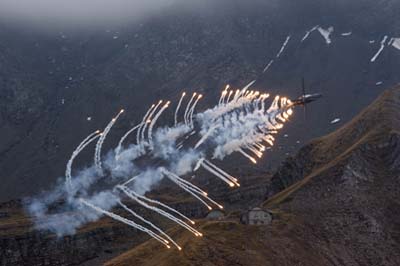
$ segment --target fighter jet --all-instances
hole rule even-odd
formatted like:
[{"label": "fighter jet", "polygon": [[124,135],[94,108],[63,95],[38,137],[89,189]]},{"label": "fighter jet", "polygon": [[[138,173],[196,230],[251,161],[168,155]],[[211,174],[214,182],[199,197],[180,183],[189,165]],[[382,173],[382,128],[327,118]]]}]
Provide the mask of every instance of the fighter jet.
[{"label": "fighter jet", "polygon": [[305,90],[305,86],[304,77],[302,80],[302,95],[296,99],[292,100],[293,104],[296,105],[301,105],[305,107],[305,105],[314,101],[315,101],[323,96],[319,93],[311,94],[306,94]]},{"label": "fighter jet", "polygon": [[302,95],[296,99],[292,100],[293,105],[298,106],[303,106],[304,112],[304,116],[305,120],[307,118],[307,114],[306,105],[322,97],[322,94],[318,93],[312,94],[307,94],[306,95],[304,77],[302,80]]}]

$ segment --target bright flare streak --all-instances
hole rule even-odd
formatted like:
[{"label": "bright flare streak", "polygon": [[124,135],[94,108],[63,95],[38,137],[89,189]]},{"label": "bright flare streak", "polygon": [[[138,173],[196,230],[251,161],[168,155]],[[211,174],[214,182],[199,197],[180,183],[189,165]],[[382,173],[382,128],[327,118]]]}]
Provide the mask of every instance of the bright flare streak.
[{"label": "bright flare streak", "polygon": [[115,158],[118,159],[118,157],[122,148],[122,145],[125,139],[133,132],[137,129],[142,126],[142,123],[139,124],[132,128],[124,134],[122,138],[121,138],[115,151]]},{"label": "bright flare streak", "polygon": [[161,115],[168,107],[170,103],[169,100],[160,110],[156,115],[150,124],[148,132],[148,137],[151,147],[152,145],[152,134],[153,128],[157,121]]},{"label": "bright flare streak", "polygon": [[[141,129],[138,129],[142,131],[141,132],[140,141],[141,143],[145,141],[145,134],[148,124],[150,124],[150,126],[153,119],[154,121],[153,117],[155,113],[159,107],[162,103],[163,102],[161,99],[151,112],[145,119],[144,122],[145,122]],[[158,114],[162,109],[159,110],[155,117],[157,117]]]},{"label": "bright flare streak", "polygon": [[214,125],[216,126],[211,127],[203,137],[195,144],[194,149],[196,149],[211,135],[214,131],[216,129],[220,126],[218,125]]},{"label": "bright flare streak", "polygon": [[139,127],[137,131],[136,138],[136,142],[139,146],[140,142],[140,135],[142,127],[144,126],[147,121],[149,116],[154,110],[158,108],[162,101],[159,101],[159,103],[157,105],[153,104],[152,105],[145,114]]},{"label": "bright flare streak", "polygon": [[246,157],[255,164],[258,162],[252,157],[246,153],[241,149],[239,149],[239,152]]},{"label": "bright flare streak", "polygon": [[[120,201],[118,201],[118,204],[128,212],[134,216],[151,227],[157,231],[163,236],[166,238],[179,249],[181,249],[179,245],[168,235],[165,232],[155,225],[141,216],[139,215],[124,204]],[[164,242],[167,244],[170,242],[166,241]]]},{"label": "bright flare streak", "polygon": [[275,117],[282,122],[286,122],[286,119],[282,117],[282,114],[279,114]]},{"label": "bright flare streak", "polygon": [[230,90],[228,96],[226,100],[226,102],[227,104],[230,100],[231,95],[232,97],[233,92],[234,91]]},{"label": "bright flare streak", "polygon": [[240,91],[241,90],[237,89],[234,96],[233,100],[237,99],[238,95],[239,96]]},{"label": "bright flare streak", "polygon": [[225,96],[227,95],[229,87],[230,87],[229,83],[228,86],[227,84],[223,92],[222,93],[219,104],[223,104],[225,101]]},{"label": "bright flare streak", "polygon": [[183,221],[166,212],[163,210],[153,206],[149,205],[143,201],[136,197],[131,193],[131,190],[126,187],[120,186],[119,185],[116,187],[123,191],[126,195],[137,202],[141,205],[151,210],[156,212],[165,217],[175,222],[180,225],[184,228],[196,235],[200,234],[199,233],[198,231]]},{"label": "bright flare streak", "polygon": [[255,146],[261,151],[265,151],[265,146],[263,146],[263,145],[258,143],[254,143]]},{"label": "bright flare streak", "polygon": [[274,144],[272,140],[268,138],[262,138],[271,146],[275,145]]},{"label": "bright flare streak", "polygon": [[188,186],[197,193],[204,196],[204,195],[207,196],[207,194],[206,192],[202,190],[198,187],[189,182],[175,174],[171,172],[164,169],[163,172],[166,175],[171,179],[171,178],[178,181],[179,182],[185,184],[187,186]]},{"label": "bright flare streak", "polygon": [[275,141],[275,140],[274,136],[270,135],[269,135],[265,136],[265,137],[273,141]]},{"label": "bright flare streak", "polygon": [[184,113],[184,120],[186,125],[190,125],[187,123],[189,123],[188,118],[188,113],[190,109],[191,105],[191,103],[192,103],[194,99],[197,94],[195,91],[192,95],[192,96],[187,105]]},{"label": "bright flare streak", "polygon": [[196,106],[198,102],[203,96],[200,94],[199,94],[193,105],[189,111],[189,124],[192,128],[193,126],[193,114]]},{"label": "bright flare streak", "polygon": [[102,146],[109,132],[117,120],[123,112],[122,109],[117,115],[117,116],[113,118],[109,124],[107,126],[104,131],[101,135],[96,145],[94,161],[96,167],[98,171],[102,171],[101,154],[101,152]]},{"label": "bright flare streak", "polygon": [[288,109],[287,112],[287,113],[289,116],[293,114],[293,110],[292,109]]},{"label": "bright flare streak", "polygon": [[262,157],[262,153],[257,150],[253,148],[249,145],[248,144],[247,148],[254,153],[257,157],[261,158]]},{"label": "bright flare streak", "polygon": [[180,108],[184,97],[185,97],[186,93],[184,92],[183,92],[181,97],[178,103],[174,116],[174,125],[176,126],[178,122],[177,120],[178,114]]},{"label": "bright flare streak", "polygon": [[224,91],[222,91],[219,101],[218,105],[221,105],[224,100],[224,98],[227,92],[225,89]]},{"label": "bright flare streak", "polygon": [[[182,183],[177,180],[173,178],[170,178],[170,180],[174,182],[177,185],[190,194],[198,200],[209,209],[211,210],[212,209],[211,206],[210,206],[196,194],[194,190],[193,190],[188,186],[183,183]],[[166,175],[169,177],[171,176]]]},{"label": "bright flare streak", "polygon": [[[165,204],[159,201],[142,196],[136,193],[132,190],[130,192],[136,197],[144,201],[161,206],[162,207],[178,215],[189,222],[194,225],[195,223],[195,222],[180,212],[173,208],[172,208]],[[126,185],[121,185],[124,186]]]},{"label": "bright flare streak", "polygon": [[252,81],[243,88],[239,94],[238,98],[239,97],[244,95],[243,94],[247,91],[249,87],[253,85],[256,81],[257,80],[254,80]]},{"label": "bright flare streak", "polygon": [[207,193],[206,193],[202,190],[196,186],[185,180],[181,178],[175,174],[166,170],[163,170],[164,174],[172,181],[189,193],[192,195],[205,205],[207,208],[212,209],[209,205],[200,198],[196,195],[198,195],[202,196],[213,204],[217,206],[222,206],[207,196]]},{"label": "bright flare streak", "polygon": [[285,112],[282,114],[285,119],[288,119],[289,117],[289,115]]},{"label": "bright flare streak", "polygon": [[72,170],[72,166],[74,159],[78,156],[80,152],[92,142],[99,137],[100,137],[100,132],[101,131],[97,130],[84,139],[73,152],[67,164],[66,169],[65,175],[66,179],[67,189],[71,189],[72,187],[72,176],[71,174]]},{"label": "bright flare streak", "polygon": [[96,130],[96,131],[90,134],[82,141],[81,142],[75,150],[76,151],[80,149],[86,142],[94,136],[100,134],[101,132],[100,130]]},{"label": "bright flare streak", "polygon": [[140,176],[138,175],[137,175],[133,177],[128,180],[122,184],[122,186],[126,186],[138,177]]},{"label": "bright flare streak", "polygon": [[207,160],[204,160],[205,164],[206,163],[217,171],[221,174],[223,175],[238,186],[240,186],[238,182],[237,183],[238,179],[232,176],[224,171],[220,168],[218,167],[214,164]]},{"label": "bright flare streak", "polygon": [[230,186],[233,187],[234,185],[234,183],[230,180],[222,175],[218,172],[203,162],[202,164],[201,162],[201,167],[202,165],[204,169],[208,171],[214,175],[219,178]]},{"label": "bright flare streak", "polygon": [[169,245],[166,244],[167,240],[148,229],[130,220],[118,215],[108,211],[102,209],[88,202],[83,199],[80,199],[80,202],[86,206],[113,219],[128,225],[141,231],[148,234],[150,236],[164,245],[169,249]]}]

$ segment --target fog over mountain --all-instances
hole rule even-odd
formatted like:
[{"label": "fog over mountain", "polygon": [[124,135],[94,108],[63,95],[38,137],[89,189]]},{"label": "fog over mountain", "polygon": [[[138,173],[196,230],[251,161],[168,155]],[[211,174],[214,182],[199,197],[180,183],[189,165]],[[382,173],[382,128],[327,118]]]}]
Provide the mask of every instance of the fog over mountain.
[{"label": "fog over mountain", "polygon": [[92,24],[92,25],[115,22],[126,22],[150,15],[155,11],[159,11],[167,6],[172,4],[174,0],[151,0],[147,1],[139,0],[117,0],[113,1],[103,0],[88,0],[84,1],[72,0],[68,1],[60,0],[38,0],[34,1],[28,0],[15,1],[9,0],[2,0],[0,3],[0,16],[4,19],[13,23],[36,23],[40,26],[46,27],[52,24],[68,24],[72,25],[87,24]]},{"label": "fog over mountain", "polygon": [[[184,10],[189,10],[193,12],[205,12],[221,5],[221,1],[209,0],[189,0],[185,1],[179,0],[117,0],[113,1],[103,0],[87,0],[83,1],[73,0],[69,1],[59,0],[37,0],[33,1],[29,0],[14,1],[10,0],[2,0],[0,3],[0,19],[8,24],[12,24],[39,30],[52,30],[67,29],[71,30],[84,29],[90,29],[114,26],[128,25],[131,23],[151,17],[158,16],[164,12],[178,12]],[[222,6],[232,4],[226,1]]]}]

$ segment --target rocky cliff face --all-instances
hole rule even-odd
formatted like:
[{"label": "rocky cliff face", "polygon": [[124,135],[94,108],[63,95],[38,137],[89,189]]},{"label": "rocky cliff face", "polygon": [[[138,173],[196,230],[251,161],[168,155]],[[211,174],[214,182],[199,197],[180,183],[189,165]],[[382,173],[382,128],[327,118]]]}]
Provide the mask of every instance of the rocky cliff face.
[{"label": "rocky cliff face", "polygon": [[[272,179],[272,186],[270,190],[271,196],[308,176],[316,172],[323,171],[336,163],[342,164],[342,171],[350,171],[355,167],[359,170],[374,173],[389,170],[398,171],[398,156],[399,152],[398,141],[398,125],[399,117],[397,111],[399,104],[399,86],[385,92],[367,108],[346,125],[338,130],[324,137],[314,140],[300,149],[296,156],[287,159],[277,171]],[[380,164],[386,165],[381,169],[374,169],[373,167],[384,166]]]},{"label": "rocky cliff face", "polygon": [[[400,31],[397,14],[400,9],[398,1],[379,1],[365,0],[352,3],[345,1],[266,1],[247,1],[221,1],[216,5],[201,11],[173,7],[162,14],[134,24],[79,32],[39,32],[1,24],[0,30],[0,162],[2,185],[0,189],[0,201],[34,194],[56,183],[56,178],[63,175],[66,160],[79,140],[93,130],[104,126],[117,110],[124,106],[128,110],[125,120],[121,120],[115,131],[116,136],[137,121],[148,105],[160,98],[176,99],[182,89],[197,90],[207,95],[200,109],[214,104],[221,89],[227,82],[238,88],[257,77],[255,88],[294,97],[298,96],[301,77],[305,77],[310,91],[319,91],[325,95],[324,99],[309,108],[306,127],[301,114],[295,115],[292,125],[285,129],[289,136],[283,143],[281,150],[276,149],[269,156],[267,162],[276,162],[275,156],[293,152],[298,147],[297,140],[303,141],[328,132],[336,127],[328,124],[334,117],[341,117],[343,121],[348,120],[386,87],[399,81],[397,70],[400,66],[400,51],[387,45],[376,64],[369,61],[379,48],[382,36],[396,37]],[[324,28],[333,26],[332,43],[328,46],[319,32],[313,32],[306,41],[301,42],[305,32],[317,24]],[[280,57],[275,58],[288,34],[292,37]],[[81,166],[90,162],[91,154],[83,154]],[[269,70],[263,74],[263,69],[271,59],[276,60]],[[352,35],[345,37],[340,34],[351,31]],[[113,135],[106,147],[111,147]]]},{"label": "rocky cliff face", "polygon": [[301,167],[294,167],[290,170],[285,172],[281,170],[274,176],[272,184],[275,190],[285,189],[267,200],[266,206],[277,206],[281,209],[294,214],[304,220],[305,224],[314,231],[315,237],[319,238],[319,245],[329,244],[329,251],[317,246],[313,247],[320,250],[331,262],[325,265],[334,265],[338,263],[346,265],[398,265],[400,256],[399,243],[399,216],[396,210],[399,206],[397,200],[400,194],[399,185],[400,168],[398,163],[400,146],[399,123],[400,117],[398,111],[400,100],[400,86],[386,91],[375,102],[349,123],[337,131],[313,142],[306,155],[307,159],[306,164]]}]

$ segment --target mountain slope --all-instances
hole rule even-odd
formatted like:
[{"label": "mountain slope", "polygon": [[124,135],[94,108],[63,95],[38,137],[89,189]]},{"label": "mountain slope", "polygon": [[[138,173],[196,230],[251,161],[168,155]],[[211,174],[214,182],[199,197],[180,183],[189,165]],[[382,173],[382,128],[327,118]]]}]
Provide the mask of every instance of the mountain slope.
[{"label": "mountain slope", "polygon": [[[398,111],[400,104],[400,86],[386,91],[375,102],[349,123],[335,132],[311,143],[309,149],[301,155],[307,159],[303,167],[279,173],[272,180],[276,191],[286,187],[283,191],[269,198],[264,205],[270,207],[279,205],[280,209],[293,213],[306,219],[307,224],[315,233],[329,238],[331,254],[327,253],[332,260],[338,263],[342,260],[347,265],[398,265],[400,261],[400,226],[399,222],[400,170],[399,164],[400,144],[400,115]],[[301,177],[301,171],[305,169],[305,173]]]},{"label": "mountain slope", "polygon": [[202,238],[197,240],[194,236],[180,230],[171,234],[177,237],[180,244],[184,246],[183,251],[160,249],[157,243],[153,241],[147,242],[111,260],[104,265],[109,266],[117,266],[140,265],[146,266],[161,265],[205,265],[209,266],[216,265],[252,265],[256,266],[277,265],[282,265],[283,260],[287,265],[295,265],[300,262],[308,264],[305,265],[322,265],[318,263],[327,262],[324,257],[309,251],[312,247],[303,239],[293,239],[293,234],[299,229],[294,229],[294,224],[290,219],[286,220],[279,220],[270,226],[256,227],[258,226],[246,226],[233,221],[215,222],[206,222],[200,226],[200,230],[206,235]]},{"label": "mountain slope", "polygon": [[[302,180],[296,186],[304,183],[314,176],[340,163],[350,163],[354,160],[363,160],[358,163],[360,170],[366,166],[378,168],[387,164],[382,170],[389,169],[396,169],[398,162],[398,149],[397,145],[399,130],[399,121],[398,106],[400,98],[399,93],[399,85],[390,90],[385,91],[381,96],[352,120],[344,126],[331,134],[315,140],[301,149],[296,157],[288,159],[280,168],[272,179],[271,195],[277,193],[296,181]],[[300,163],[301,167],[296,166]]]},{"label": "mountain slope", "polygon": [[198,239],[181,230],[171,232],[185,249],[181,252],[170,250],[159,250],[157,242],[149,241],[109,261],[106,266],[120,266],[136,264],[145,265],[341,265],[400,265],[400,225],[399,221],[400,193],[400,167],[399,163],[400,139],[399,129],[400,85],[385,92],[373,103],[345,126],[330,134],[314,141],[307,145],[293,158],[285,162],[276,174],[268,187],[271,194],[278,193],[270,197],[263,206],[274,210],[274,220],[270,225],[260,226],[247,226],[240,224],[236,215],[219,222],[204,221],[199,228],[205,233],[204,239]]}]

